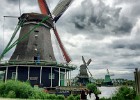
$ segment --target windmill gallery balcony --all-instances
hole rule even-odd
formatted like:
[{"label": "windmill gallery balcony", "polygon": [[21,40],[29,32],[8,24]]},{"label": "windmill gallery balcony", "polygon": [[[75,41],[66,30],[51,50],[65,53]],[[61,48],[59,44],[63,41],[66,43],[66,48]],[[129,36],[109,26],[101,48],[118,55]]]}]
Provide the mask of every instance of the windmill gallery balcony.
[{"label": "windmill gallery balcony", "polygon": [[4,61],[0,63],[0,70],[3,71],[3,81],[5,81],[9,79],[11,79],[23,81],[28,81],[30,82],[32,86],[37,85],[44,87],[51,87],[62,86],[66,86],[71,85],[67,83],[70,81],[71,77],[71,71],[75,69],[76,67],[76,66],[68,64],[64,64],[55,62],[41,61],[40,62],[34,61]]},{"label": "windmill gallery balcony", "polygon": [[[23,81],[30,81],[30,82],[32,86],[37,85],[39,85],[45,87],[46,87],[67,86],[69,82],[71,75],[71,71],[75,69],[76,67],[69,64],[71,60],[67,52],[66,51],[57,31],[55,24],[69,6],[71,4],[72,0],[70,0],[60,1],[52,13],[52,15],[50,11],[45,0],[38,0],[39,8],[40,6],[41,13],[24,13],[19,17],[19,21],[10,40],[0,56],[0,61],[1,61],[5,54],[11,50],[15,45],[16,47],[9,61],[1,62],[0,63],[0,71],[3,71],[3,80],[5,81],[8,79],[13,79]],[[51,37],[51,31],[50,33],[51,28],[53,30],[56,37],[56,39],[61,50],[66,64],[58,63],[55,57],[53,49]],[[14,42],[14,39],[20,29],[18,40],[17,38]]]}]

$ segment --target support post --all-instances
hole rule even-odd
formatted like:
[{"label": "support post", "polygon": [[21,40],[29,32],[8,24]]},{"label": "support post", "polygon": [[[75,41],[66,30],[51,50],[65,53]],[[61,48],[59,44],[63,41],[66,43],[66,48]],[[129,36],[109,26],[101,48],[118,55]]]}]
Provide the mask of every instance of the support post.
[{"label": "support post", "polygon": [[5,81],[6,83],[7,79],[8,69],[8,65],[6,68],[6,70]]},{"label": "support post", "polygon": [[65,71],[65,86],[67,86],[67,77],[66,68]]},{"label": "support post", "polygon": [[140,92],[140,85],[139,81],[140,81],[139,75],[140,71],[139,73],[138,68],[136,68],[135,71],[135,77],[136,89],[137,94],[139,94]]},{"label": "support post", "polygon": [[59,87],[60,85],[60,66],[59,68]]},{"label": "support post", "polygon": [[30,66],[28,66],[28,80],[31,80],[29,79],[30,77]]},{"label": "support post", "polygon": [[16,75],[15,80],[19,79],[18,78],[18,66],[16,66]]},{"label": "support post", "polygon": [[42,82],[42,65],[40,68],[40,85]]},{"label": "support post", "polygon": [[71,70],[70,72],[70,87],[71,85]]},{"label": "support post", "polygon": [[51,68],[51,88],[52,86],[52,66]]},{"label": "support post", "polygon": [[69,72],[68,70],[68,86],[70,86],[70,81],[69,78],[70,80],[69,76],[70,78]]}]

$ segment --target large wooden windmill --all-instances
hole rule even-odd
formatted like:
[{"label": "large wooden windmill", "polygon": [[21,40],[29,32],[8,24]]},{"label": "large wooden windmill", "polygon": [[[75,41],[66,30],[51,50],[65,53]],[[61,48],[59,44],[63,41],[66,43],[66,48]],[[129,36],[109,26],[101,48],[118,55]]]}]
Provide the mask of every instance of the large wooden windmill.
[{"label": "large wooden windmill", "polygon": [[[45,0],[38,0],[39,6],[42,13],[43,14],[31,13],[24,13],[20,18],[20,20],[25,20],[20,33],[20,38],[37,24],[44,18],[47,16],[49,17],[49,19],[43,22],[39,27],[35,28],[33,32],[29,35],[27,39],[25,39],[17,45],[16,49],[12,56],[10,60],[16,60],[14,59],[21,60],[33,60],[34,58],[37,54],[40,56],[40,60],[55,61],[55,57],[53,51],[51,40],[50,28],[51,29],[53,29],[55,35],[61,49],[64,57],[67,63],[69,63],[71,60],[62,43],[56,28],[54,24],[54,22],[55,24],[58,20],[69,6],[73,0],[60,0],[60,1],[53,11],[52,14],[50,11]],[[53,14],[53,18],[52,16]]]},{"label": "large wooden windmill", "polygon": [[[0,59],[12,48],[16,45],[16,48],[9,61],[4,64],[0,64],[0,70],[4,71],[5,73],[4,80],[11,79],[11,78],[17,80],[17,79],[23,81],[29,80],[30,81],[32,85],[38,84],[47,87],[64,86],[70,78],[70,73],[68,72],[75,69],[75,67],[69,66],[68,62],[69,63],[71,60],[62,43],[55,26],[54,23],[56,23],[69,6],[73,0],[60,0],[55,8],[52,13],[51,13],[45,0],[38,0],[38,3],[42,14],[36,13],[26,13],[22,14],[19,18],[19,22],[14,32],[12,37],[0,57]],[[67,63],[67,64],[58,64],[55,58],[52,45],[51,38],[50,29],[53,29],[55,35],[61,49],[64,57]],[[21,27],[19,38],[15,41],[13,43],[13,39],[20,28]]]}]

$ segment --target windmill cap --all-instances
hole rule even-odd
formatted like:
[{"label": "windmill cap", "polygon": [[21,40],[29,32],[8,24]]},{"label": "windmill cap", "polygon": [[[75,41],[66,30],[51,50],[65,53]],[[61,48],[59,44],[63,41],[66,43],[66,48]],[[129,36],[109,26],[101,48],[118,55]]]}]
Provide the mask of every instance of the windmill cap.
[{"label": "windmill cap", "polygon": [[[21,19],[25,19],[25,22],[41,22],[47,15],[36,13],[24,13],[19,17],[19,21]],[[53,27],[53,21],[50,17],[49,19],[43,22],[43,23],[48,25],[49,27]]]}]

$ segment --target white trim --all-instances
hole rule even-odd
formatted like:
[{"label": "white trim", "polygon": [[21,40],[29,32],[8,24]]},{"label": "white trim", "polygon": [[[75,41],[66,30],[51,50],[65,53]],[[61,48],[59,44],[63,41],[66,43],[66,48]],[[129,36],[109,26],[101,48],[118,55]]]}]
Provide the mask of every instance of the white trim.
[{"label": "white trim", "polygon": [[67,86],[67,77],[66,68],[65,70],[65,82],[64,86]]},{"label": "white trim", "polygon": [[52,86],[52,66],[51,68],[51,88]]},{"label": "white trim", "polygon": [[60,85],[60,66],[59,68],[59,87]]},{"label": "white trim", "polygon": [[30,66],[28,66],[28,80],[30,80]]},{"label": "white trim", "polygon": [[16,80],[16,72],[12,72],[12,77],[10,78]]},{"label": "white trim", "polygon": [[5,81],[6,83],[7,79],[7,75],[8,71],[8,67],[7,65],[6,70]]},{"label": "white trim", "polygon": [[70,81],[69,79],[70,83],[70,87],[71,85],[71,70],[70,73]]},{"label": "white trim", "polygon": [[[24,25],[33,24],[39,24],[39,22],[31,21],[33,22],[25,22]],[[43,23],[40,24],[44,26],[46,26],[44,27],[50,28],[47,24]]]},{"label": "white trim", "polygon": [[40,68],[40,85],[42,82],[42,65]]},{"label": "white trim", "polygon": [[18,66],[16,66],[16,73],[15,80],[19,79],[18,78]]}]

